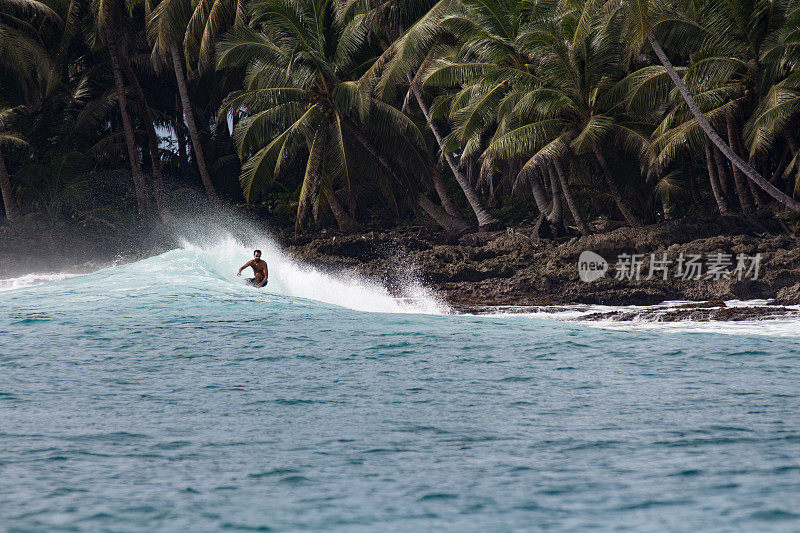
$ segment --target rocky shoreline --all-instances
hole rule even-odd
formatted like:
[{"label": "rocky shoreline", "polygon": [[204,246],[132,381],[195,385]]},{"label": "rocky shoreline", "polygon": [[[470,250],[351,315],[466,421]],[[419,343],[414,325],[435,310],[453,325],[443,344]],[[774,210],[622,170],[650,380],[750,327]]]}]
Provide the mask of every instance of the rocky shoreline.
[{"label": "rocky shoreline", "polygon": [[[659,316],[660,320],[696,319],[703,320],[745,320],[766,316],[783,316],[797,312],[784,306],[800,304],[800,240],[762,222],[737,219],[724,219],[714,222],[668,222],[641,228],[625,227],[588,236],[549,240],[537,239],[533,225],[505,231],[469,234],[452,243],[431,234],[427,228],[411,227],[349,235],[317,235],[288,240],[289,252],[298,259],[329,270],[350,272],[374,279],[399,292],[411,279],[436,290],[459,312],[478,312],[488,306],[514,306],[525,309],[575,304],[632,305],[651,305],[666,301],[687,301],[698,302]],[[735,262],[737,256],[760,257],[760,269],[755,280],[751,275],[740,280],[735,273],[719,279],[684,279],[677,277],[674,263],[666,281],[658,276],[647,279],[651,255],[676,259],[681,256],[699,255],[704,259],[719,253]],[[578,275],[578,258],[588,249],[611,262],[606,276],[590,283],[582,282]],[[639,254],[642,259],[640,279],[616,279],[613,261],[623,254]],[[770,300],[769,305],[744,308],[726,308],[723,300]],[[623,312],[615,312],[619,320],[631,319]],[[611,316],[588,317],[600,319]]]}]

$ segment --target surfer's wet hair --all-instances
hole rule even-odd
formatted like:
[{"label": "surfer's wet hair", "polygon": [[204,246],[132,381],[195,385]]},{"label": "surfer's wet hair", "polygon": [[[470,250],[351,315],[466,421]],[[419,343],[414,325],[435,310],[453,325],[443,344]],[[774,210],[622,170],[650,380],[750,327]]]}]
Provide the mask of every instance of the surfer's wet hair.
[{"label": "surfer's wet hair", "polygon": [[261,250],[256,249],[255,251],[254,249],[254,254],[256,254],[256,253],[260,255],[262,254]]}]

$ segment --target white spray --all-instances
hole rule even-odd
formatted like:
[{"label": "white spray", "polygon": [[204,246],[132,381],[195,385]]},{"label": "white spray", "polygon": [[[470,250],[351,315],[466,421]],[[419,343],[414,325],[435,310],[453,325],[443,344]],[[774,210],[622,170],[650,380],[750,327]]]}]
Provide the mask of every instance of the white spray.
[{"label": "white spray", "polygon": [[252,258],[253,249],[261,249],[269,269],[269,282],[266,289],[251,289],[285,296],[312,300],[360,311],[374,312],[440,314],[448,312],[448,308],[430,291],[415,282],[409,283],[402,297],[393,296],[385,287],[358,276],[326,273],[308,265],[293,260],[286,255],[274,241],[261,237],[253,238],[247,245],[230,236],[220,238],[210,245],[182,242],[182,249],[192,252],[215,272],[232,282],[237,282],[236,273],[239,267]]}]

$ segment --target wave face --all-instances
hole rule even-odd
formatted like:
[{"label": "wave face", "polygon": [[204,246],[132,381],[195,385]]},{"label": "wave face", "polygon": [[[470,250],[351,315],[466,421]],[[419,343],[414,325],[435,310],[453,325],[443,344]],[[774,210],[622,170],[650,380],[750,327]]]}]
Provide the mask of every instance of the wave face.
[{"label": "wave face", "polygon": [[[528,316],[458,316],[409,281],[409,297],[397,297],[359,278],[329,275],[292,261],[261,236],[235,238],[222,233],[188,241],[166,254],[68,279],[33,276],[6,282],[13,289],[0,292],[0,495],[0,529],[27,531],[386,531],[640,530],[654,524],[664,531],[726,530],[797,530],[800,483],[797,450],[800,439],[800,345],[796,339],[768,336],[614,330]],[[234,273],[259,246],[271,268],[267,289],[250,288]]]},{"label": "wave face", "polygon": [[[246,284],[243,279],[252,273],[248,267],[238,279],[236,273],[239,267],[252,258],[252,250],[233,237],[222,235],[208,244],[198,244],[185,240],[179,249],[133,263],[113,266],[85,275],[65,286],[73,289],[79,287],[86,291],[106,293],[146,291],[154,295],[177,291],[207,297],[214,294],[237,294],[251,298],[269,299],[278,296],[307,299],[359,311],[382,313],[407,313],[440,314],[449,312],[449,308],[431,292],[414,281],[409,281],[402,295],[392,295],[384,287],[358,276],[349,276],[327,273],[291,259],[272,241],[262,237],[253,241],[262,251],[269,267],[270,280],[267,288],[257,289]],[[0,280],[0,291],[7,291],[77,278],[77,274],[56,273],[52,274],[32,274],[10,279]]]}]

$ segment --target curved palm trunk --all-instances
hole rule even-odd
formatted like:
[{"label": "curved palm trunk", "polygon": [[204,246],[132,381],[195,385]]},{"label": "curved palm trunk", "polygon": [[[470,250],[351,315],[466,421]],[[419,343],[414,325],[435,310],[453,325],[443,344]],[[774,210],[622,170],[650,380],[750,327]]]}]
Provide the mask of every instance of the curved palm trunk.
[{"label": "curved palm trunk", "polygon": [[727,216],[731,214],[729,209],[719,182],[716,170],[716,165],[712,153],[713,147],[709,145],[709,143],[704,144],[706,162],[712,191],[717,206],[721,216]]},{"label": "curved palm trunk", "polygon": [[476,165],[474,157],[468,157],[459,161],[459,167],[464,173],[468,182],[473,188],[477,188],[479,189],[484,186],[481,174],[480,169],[476,170]]},{"label": "curved palm trunk", "polygon": [[444,137],[438,127],[432,122],[430,114],[430,110],[424,102],[422,95],[418,87],[412,83],[411,88],[414,94],[416,100],[440,148],[443,152],[446,160],[477,218],[479,226],[486,229],[501,226],[501,222],[487,211],[483,206],[481,201],[473,187],[464,173],[459,167],[453,156],[445,150]]},{"label": "curved palm trunk", "polygon": [[552,207],[547,217],[550,222],[554,224],[557,224],[561,222],[563,217],[563,208],[559,192],[560,188],[559,182],[553,169],[548,169],[549,178],[552,194]]},{"label": "curved palm trunk", "polygon": [[448,233],[453,236],[459,236],[467,232],[471,229],[469,224],[463,218],[451,215],[444,209],[437,205],[423,194],[419,193],[417,199],[418,205]]},{"label": "curved palm trunk", "polygon": [[597,160],[601,168],[602,174],[616,205],[629,225],[633,227],[640,227],[643,225],[641,221],[632,211],[622,196],[615,182],[605,159],[597,145],[593,145],[592,149]]},{"label": "curved palm trunk", "polygon": [[[798,147],[791,135],[786,132],[785,136],[788,146],[789,146],[790,154],[780,173],[781,177],[785,173],[786,169],[791,161],[795,158],[798,151]],[[796,191],[793,195],[793,190],[790,185],[789,194],[796,196]]]},{"label": "curved palm trunk", "polygon": [[484,161],[478,172],[478,181],[479,187],[483,187],[484,191],[488,189],[488,205],[494,208],[497,204],[496,192],[494,180],[494,159],[490,154],[486,154]]},{"label": "curved palm trunk", "polygon": [[213,204],[219,204],[219,199],[208,172],[203,149],[188,94],[188,90],[179,51],[176,45],[171,45],[170,50],[183,110],[184,119],[188,128],[200,174],[207,195]]},{"label": "curved palm trunk", "polygon": [[[767,202],[764,198],[763,193],[758,187],[752,180],[746,179],[747,184],[752,198],[757,208],[765,209],[767,206]],[[747,150],[742,147],[741,142],[738,145],[737,152],[742,152]],[[767,181],[772,185],[772,181],[771,179]]]},{"label": "curved palm trunk", "polygon": [[112,32],[109,28],[105,28],[104,33],[107,48],[110,56],[118,104],[121,113],[127,149],[134,182],[138,212],[145,213],[149,207],[149,199],[135,141],[134,132],[128,110],[121,65],[120,54]]},{"label": "curved palm trunk", "polygon": [[[543,215],[548,213],[548,208],[549,202],[538,176],[534,174],[529,179],[534,200],[538,210]],[[526,167],[524,167],[519,173],[526,172]]]},{"label": "curved palm trunk", "polygon": [[306,167],[298,200],[298,206],[295,221],[295,233],[298,234],[302,229],[308,217],[309,207],[313,206],[314,221],[318,221],[318,207],[319,209],[318,196],[322,169],[324,165],[324,147],[327,143],[327,135],[323,132],[319,131],[315,135],[313,139],[306,138],[306,142],[309,152]]},{"label": "curved palm trunk", "polygon": [[[486,181],[488,185],[489,203],[490,206],[495,207],[501,205],[502,195],[502,187],[503,183],[494,169],[494,158],[491,154],[487,154],[485,164],[481,168],[481,172],[486,172]],[[513,165],[514,161],[513,158],[509,163]]]},{"label": "curved palm trunk", "polygon": [[143,91],[137,77],[128,60],[124,55],[120,55],[121,63],[126,76],[131,84],[141,114],[141,118],[147,131],[149,152],[152,165],[153,181],[153,186],[157,209],[163,221],[167,221],[170,215],[166,206],[166,196],[164,188],[162,168],[158,146],[158,137],[155,130],[154,121]]},{"label": "curved palm trunk", "polygon": [[[734,165],[732,169],[734,177],[734,181],[738,199],[742,213],[750,216],[754,211],[753,204],[750,197],[746,182],[746,177],[742,175],[739,169]],[[728,140],[733,150],[739,151],[737,135],[733,121],[733,118],[729,115],[726,120]]]},{"label": "curved palm trunk", "polygon": [[[763,198],[763,194],[757,186],[752,180],[746,180],[752,197],[755,203],[758,208],[765,208],[766,204]],[[771,180],[767,182],[771,183]]]},{"label": "curved palm trunk", "polygon": [[332,189],[327,188],[325,192],[326,198],[336,220],[340,230],[345,233],[350,233],[358,229],[359,225],[339,200],[335,193]]},{"label": "curved palm trunk", "polygon": [[696,102],[669,60],[652,32],[648,30],[647,38],[656,54],[670,77],[677,87],[690,110],[707,136],[732,164],[740,170],[773,198],[786,207],[796,212],[800,212],[800,202],[785,194],[767,181],[748,164],[737,155],[720,137],[706,119]]},{"label": "curved palm trunk", "polygon": [[3,204],[5,209],[5,217],[10,222],[14,222],[20,215],[20,209],[12,190],[9,174],[1,150],[0,153],[0,192],[2,195]]},{"label": "curved palm trunk", "polygon": [[554,163],[559,180],[562,192],[563,192],[567,205],[580,232],[584,235],[589,235],[590,232],[579,210],[569,187],[561,161],[556,159]]},{"label": "curved palm trunk", "polygon": [[446,185],[441,176],[438,165],[432,164],[431,169],[432,179],[434,187],[445,211],[449,216],[462,218],[458,210],[447,191]]},{"label": "curved palm trunk", "polygon": [[716,147],[712,145],[710,149],[711,149],[713,156],[719,184],[723,193],[727,199],[731,199],[733,193],[732,192],[730,182],[731,180],[728,175],[727,164],[725,159],[721,152]]}]

